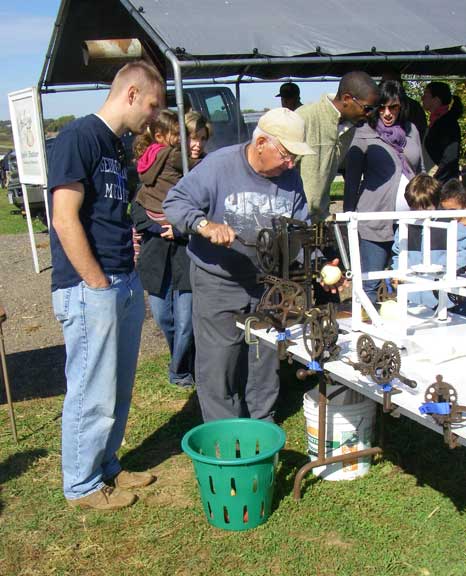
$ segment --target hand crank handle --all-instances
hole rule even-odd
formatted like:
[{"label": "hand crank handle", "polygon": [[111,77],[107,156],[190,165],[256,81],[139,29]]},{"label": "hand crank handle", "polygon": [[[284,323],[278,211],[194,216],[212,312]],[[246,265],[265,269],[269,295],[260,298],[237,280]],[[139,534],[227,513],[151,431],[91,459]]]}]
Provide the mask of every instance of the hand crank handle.
[{"label": "hand crank handle", "polygon": [[414,380],[407,378],[403,376],[399,375],[398,378],[400,381],[401,382],[407,386],[414,389],[415,388],[417,387],[417,382]]},{"label": "hand crank handle", "polygon": [[247,247],[255,247],[256,245],[256,243],[255,242],[251,242],[246,240],[239,235],[236,235],[235,239],[239,242],[244,246]]},{"label": "hand crank handle", "polygon": [[303,381],[310,376],[314,375],[316,372],[313,370],[308,370],[301,368],[302,369],[298,369],[296,373],[296,377],[300,380]]}]

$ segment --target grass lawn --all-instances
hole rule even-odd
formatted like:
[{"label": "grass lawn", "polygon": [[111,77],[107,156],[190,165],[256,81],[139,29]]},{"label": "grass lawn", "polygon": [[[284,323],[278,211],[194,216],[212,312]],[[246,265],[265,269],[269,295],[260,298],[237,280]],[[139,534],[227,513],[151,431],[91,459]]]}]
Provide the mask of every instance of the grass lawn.
[{"label": "grass lawn", "polygon": [[50,389],[36,390],[32,381],[27,400],[16,403],[20,445],[14,445],[9,432],[6,405],[0,405],[0,531],[0,572],[3,576],[84,575],[161,575],[198,575],[389,576],[462,576],[466,573],[465,450],[448,451],[440,436],[405,420],[385,417],[386,441],[384,458],[376,460],[367,476],[350,482],[326,482],[309,475],[303,484],[303,498],[298,503],[292,499],[292,485],[297,469],[306,461],[302,393],[312,385],[298,382],[287,365],[278,419],[288,435],[277,477],[273,514],[265,525],[247,532],[228,532],[211,527],[205,520],[190,460],[179,451],[182,435],[200,420],[196,397],[192,393],[171,388],[166,379],[167,355],[142,362],[138,370],[135,392],[121,461],[128,470],[155,468],[158,481],[140,493],[140,501],[130,509],[108,514],[68,508],[61,493],[60,460],[60,424],[61,396],[50,396]]},{"label": "grass lawn", "polygon": [[10,150],[14,149],[14,145],[11,136],[7,134],[0,132],[0,154],[5,154],[9,152]]},{"label": "grass lawn", "polygon": [[[8,202],[7,190],[0,187],[0,235],[7,234],[28,233],[27,225],[27,221],[16,207]],[[33,221],[33,228],[35,232],[43,232],[46,228],[39,219],[35,218]]]},{"label": "grass lawn", "polygon": [[[0,187],[0,235],[5,234],[27,233],[27,220],[22,215],[16,207],[8,202],[7,191]],[[337,181],[332,184],[331,193],[331,197],[333,201],[343,200],[343,182]],[[32,220],[35,233],[44,231],[46,228],[38,218]]]},{"label": "grass lawn", "polygon": [[331,188],[330,195],[331,199],[335,201],[338,200],[343,200],[344,192],[344,181],[342,180],[337,180],[332,183]]}]

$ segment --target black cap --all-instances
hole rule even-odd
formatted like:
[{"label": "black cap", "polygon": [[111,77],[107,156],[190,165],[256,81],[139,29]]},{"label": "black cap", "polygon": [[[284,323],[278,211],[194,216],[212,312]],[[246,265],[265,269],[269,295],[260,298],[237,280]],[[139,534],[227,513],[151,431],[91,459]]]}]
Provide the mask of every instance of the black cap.
[{"label": "black cap", "polygon": [[280,88],[279,94],[276,95],[276,97],[290,98],[295,97],[299,97],[300,95],[300,90],[298,85],[294,83],[290,82],[289,82],[282,84]]}]

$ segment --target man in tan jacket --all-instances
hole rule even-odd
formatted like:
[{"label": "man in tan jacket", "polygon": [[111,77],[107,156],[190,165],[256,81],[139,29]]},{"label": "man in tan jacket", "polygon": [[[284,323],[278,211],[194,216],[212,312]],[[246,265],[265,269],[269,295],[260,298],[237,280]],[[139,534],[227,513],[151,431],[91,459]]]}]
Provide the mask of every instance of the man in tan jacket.
[{"label": "man in tan jacket", "polygon": [[307,104],[300,107],[295,111],[305,120],[306,130],[306,141],[317,154],[302,157],[300,164],[300,171],[309,208],[314,221],[325,219],[329,213],[330,195],[330,188],[352,140],[355,127],[366,121],[368,116],[376,111],[376,106],[378,98],[378,86],[367,73],[360,71],[354,71],[343,75],[336,96],[324,94],[318,102]]}]

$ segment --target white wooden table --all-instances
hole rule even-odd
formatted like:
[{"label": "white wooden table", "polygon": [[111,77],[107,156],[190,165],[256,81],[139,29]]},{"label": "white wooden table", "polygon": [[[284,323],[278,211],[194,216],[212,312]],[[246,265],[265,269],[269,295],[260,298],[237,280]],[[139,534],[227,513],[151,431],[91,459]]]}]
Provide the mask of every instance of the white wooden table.
[{"label": "white wooden table", "polygon": [[[443,323],[431,319],[421,310],[416,310],[419,317],[418,325],[405,341],[406,348],[400,351],[401,357],[401,374],[417,382],[417,387],[413,389],[395,379],[391,384],[402,392],[391,396],[394,417],[401,414],[438,433],[444,434],[444,428],[436,423],[431,415],[420,413],[419,408],[425,401],[425,392],[428,386],[434,383],[438,374],[442,375],[443,379],[455,388],[458,394],[458,404],[466,406],[466,318],[451,314],[448,321]],[[325,363],[325,370],[332,379],[382,404],[384,396],[382,388],[348,364],[345,359],[357,362],[356,343],[362,332],[351,332],[351,318],[338,320],[341,333],[338,340],[341,350],[339,359]],[[288,352],[294,359],[305,366],[311,361],[303,342],[301,325],[295,325],[290,328]],[[304,466],[298,473],[295,482],[295,499],[300,498],[300,484],[303,477],[312,468],[336,461],[325,457],[325,432],[320,436],[320,430],[325,431],[325,426],[319,426],[319,439],[322,445],[322,450],[317,460]],[[251,334],[273,348],[277,348],[277,332],[273,329],[250,329]],[[466,423],[451,426],[452,433],[457,436],[457,443],[466,446]],[[322,411],[326,411],[325,384],[320,384]],[[377,346],[382,346],[383,340],[372,336]],[[371,454],[382,452],[380,448],[371,448]],[[363,450],[358,457],[368,455]],[[244,324],[238,323],[238,327],[244,329]],[[322,419],[322,424],[326,423],[323,414]]]}]

